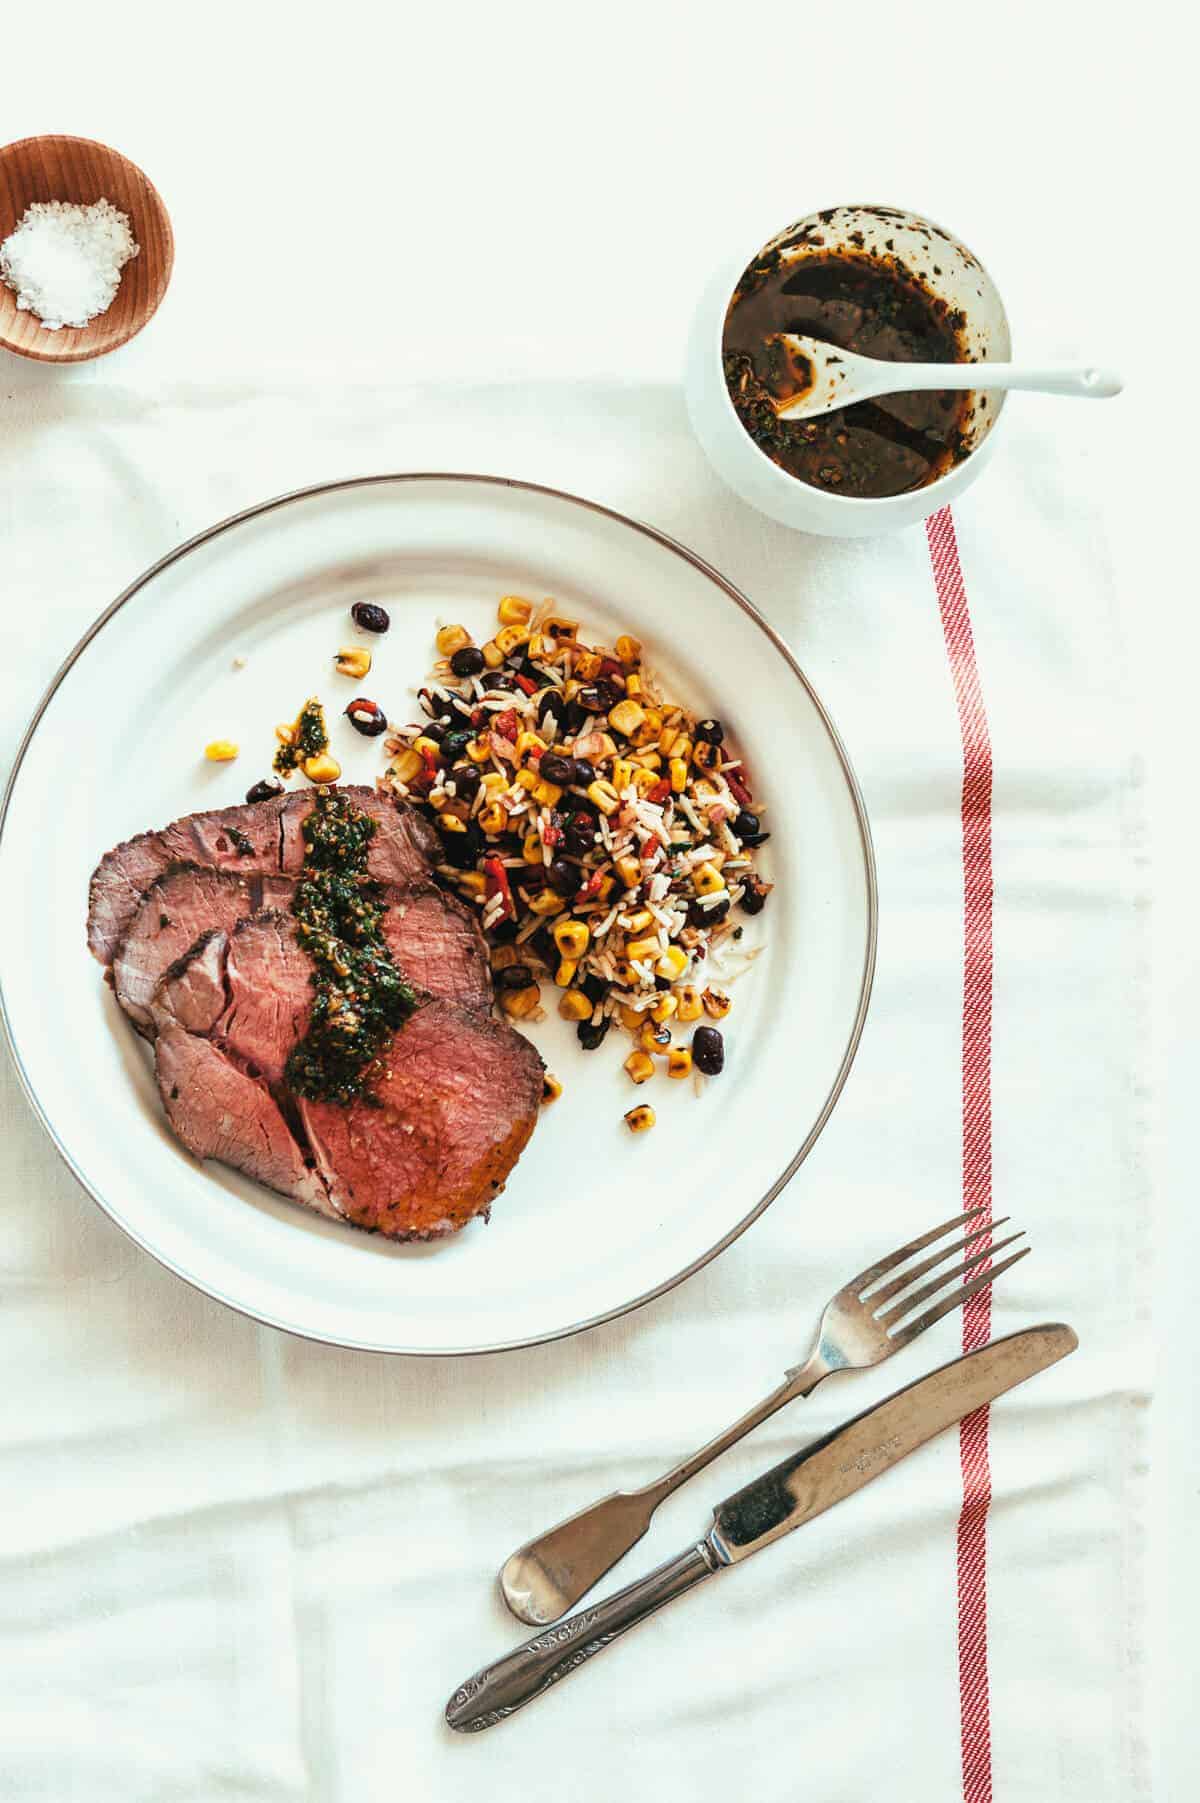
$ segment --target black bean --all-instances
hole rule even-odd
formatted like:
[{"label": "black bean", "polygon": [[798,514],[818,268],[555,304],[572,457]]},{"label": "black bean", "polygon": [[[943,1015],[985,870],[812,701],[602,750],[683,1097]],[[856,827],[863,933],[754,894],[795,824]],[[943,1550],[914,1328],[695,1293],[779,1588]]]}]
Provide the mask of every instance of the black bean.
[{"label": "black bean", "polygon": [[589,1021],[581,1021],[577,1027],[577,1034],[581,1047],[586,1050],[597,1049],[603,1041],[611,1024],[610,1018],[606,1017],[594,1025]]},{"label": "black bean", "polygon": [[252,804],[271,799],[284,792],[284,783],[274,778],[268,778],[254,784],[246,793],[245,799],[247,803]]},{"label": "black bean", "polygon": [[548,750],[542,754],[538,767],[539,774],[552,784],[567,787],[577,780],[575,774],[576,760]]},{"label": "black bean", "polygon": [[559,894],[570,894],[579,887],[580,873],[577,867],[563,859],[555,859],[546,870],[546,878],[549,886]]},{"label": "black bean", "polygon": [[586,788],[596,779],[596,769],[588,760],[581,758],[571,759],[573,767],[572,780],[574,786]]},{"label": "black bean", "polygon": [[758,815],[747,809],[741,809],[731,824],[731,830],[740,839],[758,832],[760,823]]},{"label": "black bean", "polygon": [[469,822],[463,832],[448,831],[443,833],[442,848],[445,859],[454,869],[465,870],[473,869],[483,852],[485,843],[483,835],[474,822]]},{"label": "black bean", "polygon": [[572,737],[581,731],[587,722],[589,716],[587,711],[576,698],[566,704],[562,728],[565,735]]},{"label": "black bean", "polygon": [[479,770],[470,764],[456,768],[448,774],[448,780],[453,781],[456,799],[472,802],[480,786],[481,778]]},{"label": "black bean", "polygon": [[504,670],[498,670],[489,673],[485,681],[485,690],[503,693],[521,692],[520,685],[512,672]]},{"label": "black bean", "polygon": [[714,1076],[722,1072],[724,1065],[724,1051],[723,1036],[717,1028],[702,1026],[695,1029],[692,1039],[692,1057],[695,1068],[704,1074]]},{"label": "black bean", "polygon": [[353,701],[343,710],[351,725],[361,734],[369,737],[378,736],[387,729],[388,722],[381,708],[374,702],[360,696]]},{"label": "black bean", "polygon": [[502,990],[517,990],[527,988],[535,981],[533,974],[525,964],[515,963],[504,967],[493,974],[496,987]]},{"label": "black bean", "polygon": [[463,731],[457,730],[445,733],[442,743],[442,751],[445,759],[452,764],[465,755],[467,745],[474,739],[473,731]]},{"label": "black bean", "polygon": [[429,721],[421,727],[424,735],[436,744],[441,744],[446,735],[446,727],[435,721]]},{"label": "black bean", "polygon": [[587,998],[594,1006],[604,998],[610,987],[609,981],[593,973],[589,973],[579,986]]},{"label": "black bean", "polygon": [[744,891],[740,899],[739,905],[746,914],[753,916],[762,912],[765,905],[767,890],[755,877],[749,876],[746,880]]},{"label": "black bean", "polygon": [[727,917],[730,906],[728,899],[724,899],[709,909],[704,908],[697,899],[689,903],[687,913],[687,924],[702,928],[716,925]]},{"label": "black bean", "polygon": [[486,667],[483,652],[475,646],[465,646],[453,653],[449,661],[452,673],[459,678],[471,678],[479,675]]},{"label": "black bean", "polygon": [[739,836],[744,847],[753,849],[765,843],[771,836],[769,832],[758,831],[754,833]]},{"label": "black bean", "polygon": [[697,723],[694,736],[697,741],[706,741],[719,745],[723,743],[725,735],[723,724],[718,719],[705,719]]},{"label": "black bean", "polygon": [[567,705],[558,689],[552,687],[542,692],[538,697],[536,705],[536,713],[539,724],[545,727],[549,719],[553,719],[560,730],[563,725]]},{"label": "black bean", "polygon": [[608,713],[621,700],[621,693],[607,677],[600,677],[592,684],[580,690],[577,699],[589,713]]},{"label": "black bean", "polygon": [[580,810],[567,817],[563,831],[563,842],[565,850],[576,857],[585,857],[592,849],[597,828],[595,816],[586,810]]},{"label": "black bean", "polygon": [[383,633],[389,630],[390,619],[386,610],[375,604],[364,602],[356,602],[350,610],[355,624],[363,630],[373,633]]}]

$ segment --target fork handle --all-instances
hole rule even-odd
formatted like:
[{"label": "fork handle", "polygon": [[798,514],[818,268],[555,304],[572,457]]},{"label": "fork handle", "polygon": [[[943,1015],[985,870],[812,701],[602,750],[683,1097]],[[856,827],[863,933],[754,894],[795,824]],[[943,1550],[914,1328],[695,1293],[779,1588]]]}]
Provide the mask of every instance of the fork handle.
[{"label": "fork handle", "polygon": [[456,1691],[444,1711],[448,1725],[459,1732],[476,1732],[495,1725],[583,1664],[632,1627],[721,1568],[707,1541],[701,1541],[599,1604],[579,1612],[540,1633],[467,1679]]},{"label": "fork handle", "polygon": [[805,1364],[789,1371],[781,1384],[757,1405],[647,1488],[658,1494],[660,1500],[671,1493],[795,1398],[808,1395],[829,1372],[829,1368],[816,1352]]}]

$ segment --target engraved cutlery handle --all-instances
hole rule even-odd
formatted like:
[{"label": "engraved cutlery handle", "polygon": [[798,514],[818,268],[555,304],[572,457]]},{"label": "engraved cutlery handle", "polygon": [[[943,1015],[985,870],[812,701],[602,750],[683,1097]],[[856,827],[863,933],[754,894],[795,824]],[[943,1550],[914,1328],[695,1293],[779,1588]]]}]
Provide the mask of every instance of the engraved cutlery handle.
[{"label": "engraved cutlery handle", "polygon": [[475,1674],[456,1690],[445,1711],[448,1725],[457,1731],[474,1732],[493,1726],[590,1659],[621,1634],[719,1569],[718,1561],[707,1542],[701,1542],[609,1598],[554,1625]]}]

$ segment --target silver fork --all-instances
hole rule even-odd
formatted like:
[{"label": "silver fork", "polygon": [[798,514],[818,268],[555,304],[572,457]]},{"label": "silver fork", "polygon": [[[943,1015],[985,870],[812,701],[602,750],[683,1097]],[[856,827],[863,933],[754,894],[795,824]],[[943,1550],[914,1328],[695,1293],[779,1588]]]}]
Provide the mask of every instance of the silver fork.
[{"label": "silver fork", "polygon": [[[532,1626],[550,1624],[572,1606],[643,1536],[658,1505],[690,1478],[793,1399],[807,1395],[835,1371],[867,1368],[882,1362],[991,1283],[1031,1250],[1027,1245],[996,1264],[988,1261],[1023,1236],[1023,1230],[991,1243],[986,1237],[1010,1218],[987,1224],[980,1207],[947,1221],[866,1268],[834,1295],[823,1312],[814,1349],[803,1364],[788,1371],[782,1384],[727,1429],[654,1482],[637,1490],[614,1492],[524,1545],[505,1562],[498,1579],[509,1610]],[[912,1266],[907,1261],[961,1227],[967,1232]],[[960,1263],[911,1288],[954,1254],[967,1253]],[[947,1285],[959,1277],[967,1280],[943,1295]],[[926,1302],[932,1303],[913,1319],[908,1318]]]}]

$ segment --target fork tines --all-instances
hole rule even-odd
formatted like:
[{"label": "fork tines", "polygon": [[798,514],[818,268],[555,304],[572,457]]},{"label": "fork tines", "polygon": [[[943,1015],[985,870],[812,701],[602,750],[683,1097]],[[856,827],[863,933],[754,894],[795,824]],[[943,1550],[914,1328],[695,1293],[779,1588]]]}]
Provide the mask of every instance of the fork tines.
[{"label": "fork tines", "polygon": [[[988,1222],[979,1206],[936,1227],[865,1270],[848,1286],[896,1346],[903,1345],[993,1282],[1032,1249],[1026,1245],[998,1263],[991,1263],[995,1255],[1025,1236],[1022,1229],[996,1242],[990,1237],[994,1229],[1007,1223],[1010,1217]],[[901,1270],[916,1253],[923,1251],[960,1227],[968,1230],[960,1237],[916,1264]],[[915,1290],[911,1286],[955,1254],[964,1252],[968,1255],[950,1269],[943,1270]],[[968,1279],[942,1296],[914,1320],[906,1319],[923,1303],[936,1297],[956,1278]],[[882,1307],[898,1297],[890,1308]]]}]

